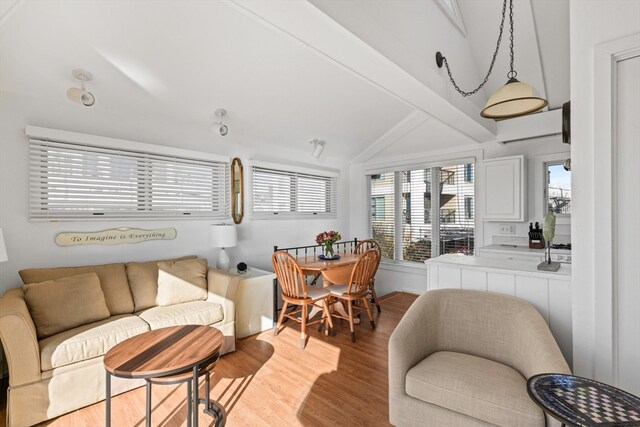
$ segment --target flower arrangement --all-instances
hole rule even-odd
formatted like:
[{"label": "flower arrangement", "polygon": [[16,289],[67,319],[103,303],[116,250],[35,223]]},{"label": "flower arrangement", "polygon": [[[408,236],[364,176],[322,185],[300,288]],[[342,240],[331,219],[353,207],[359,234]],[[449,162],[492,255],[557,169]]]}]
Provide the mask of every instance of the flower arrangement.
[{"label": "flower arrangement", "polygon": [[333,230],[331,231],[326,231],[319,233],[316,237],[316,243],[324,247],[325,256],[330,258],[333,257],[334,252],[333,248],[333,244],[340,240],[342,238],[339,232]]}]

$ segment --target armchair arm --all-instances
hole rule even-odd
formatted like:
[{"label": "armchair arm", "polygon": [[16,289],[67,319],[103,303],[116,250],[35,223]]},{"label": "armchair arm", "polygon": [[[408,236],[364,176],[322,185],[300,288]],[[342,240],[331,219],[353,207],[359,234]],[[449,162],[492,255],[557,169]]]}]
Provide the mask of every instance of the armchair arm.
[{"label": "armchair arm", "polygon": [[9,368],[9,382],[12,387],[37,381],[41,378],[40,352],[35,327],[27,306],[22,288],[14,288],[8,290],[0,299],[0,337]]},{"label": "armchair arm", "polygon": [[223,306],[224,314],[224,323],[231,323],[235,322],[235,305],[239,279],[236,275],[226,271],[210,268],[207,274],[208,297],[207,301],[219,303]]},{"label": "armchair arm", "polygon": [[388,350],[389,354],[389,391],[390,403],[395,398],[406,395],[406,389],[405,385],[407,372],[420,361],[437,350],[438,309],[427,292],[415,300],[390,337]]},{"label": "armchair arm", "polygon": [[547,324],[539,313],[531,306],[531,310],[527,310],[520,312],[517,320],[520,332],[518,341],[516,344],[518,351],[519,366],[516,367],[527,379],[534,375],[541,373],[556,373],[571,374],[569,367],[560,350]]}]

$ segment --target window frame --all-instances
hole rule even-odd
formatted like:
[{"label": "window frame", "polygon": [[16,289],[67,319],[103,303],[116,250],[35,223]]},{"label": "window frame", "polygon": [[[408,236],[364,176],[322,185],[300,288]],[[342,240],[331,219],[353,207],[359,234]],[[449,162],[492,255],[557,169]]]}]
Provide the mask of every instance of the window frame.
[{"label": "window frame", "polygon": [[[30,221],[38,222],[45,221],[69,221],[140,220],[192,219],[201,220],[227,220],[230,216],[230,159],[223,156],[171,147],[66,131],[33,126],[26,126],[25,131],[30,154],[29,169],[30,178],[28,199],[29,203],[28,213]],[[75,211],[67,209],[52,210],[42,209],[43,215],[38,214],[38,205],[46,207],[46,203],[38,201],[36,187],[50,184],[49,180],[38,179],[37,175],[42,173],[33,168],[47,166],[46,161],[32,162],[32,152],[47,152],[42,147],[48,143],[69,146],[58,150],[68,156],[77,148],[80,154],[83,146],[88,153],[104,152],[105,158],[125,162],[130,159],[138,176],[144,176],[135,183],[137,203],[134,208],[127,210],[108,210],[102,211],[89,209]],[[210,173],[219,180],[212,180],[212,189],[216,187],[223,188],[224,192],[217,205],[223,209],[208,211],[189,211],[162,209],[154,210],[151,201],[158,193],[153,193],[153,180],[162,175],[153,175],[150,171],[149,165],[165,162],[169,165],[172,160],[178,165],[202,163],[203,167],[212,166]]]},{"label": "window frame", "polygon": [[[533,157],[534,167],[534,182],[533,186],[534,200],[534,204],[533,211],[530,210],[532,217],[543,218],[547,211],[547,175],[546,177],[547,164],[562,164],[566,159],[571,157],[570,151],[563,151],[554,153],[540,155]],[[556,216],[556,225],[569,225],[571,222],[571,214],[560,214]]]},{"label": "window frame", "polygon": [[[326,170],[290,165],[253,160],[249,162],[250,177],[249,182],[249,218],[259,220],[324,219],[334,219],[338,217],[339,205],[339,181],[340,175],[339,171],[333,170]],[[289,187],[295,192],[290,196],[295,205],[295,210],[285,211],[255,211],[255,175],[256,169],[269,170],[276,172],[280,172],[284,176],[298,177],[291,181]],[[329,192],[324,195],[329,207],[329,212],[300,212],[298,209],[298,204],[300,197],[298,193],[298,184],[297,179],[300,177],[306,177],[324,180],[326,184],[325,189]]]},{"label": "window frame", "polygon": [[[372,196],[371,181],[367,178],[371,175],[377,175],[387,173],[396,173],[396,177],[401,176],[403,172],[424,169],[430,169],[436,167],[440,168],[454,165],[466,164],[470,163],[474,165],[472,176],[474,197],[478,198],[478,187],[479,183],[478,170],[478,159],[482,158],[482,152],[478,150],[473,150],[450,155],[435,155],[431,158],[426,158],[420,163],[411,163],[399,162],[393,165],[379,166],[373,166],[362,169],[363,177],[366,183],[367,198],[370,200]],[[421,263],[397,259],[398,255],[402,250],[404,244],[398,245],[398,241],[402,239],[401,233],[398,233],[402,226],[401,221],[396,221],[395,246],[396,259],[383,258],[381,263],[387,265],[396,265],[404,267],[420,268]],[[477,242],[481,242],[483,237],[482,227],[479,226],[479,219],[477,213],[477,209],[473,205],[474,219],[473,217],[474,239]],[[402,185],[396,185],[396,191],[400,191],[400,197],[395,197],[396,203],[396,214],[402,213]],[[371,206],[368,206],[366,213],[365,223],[367,227],[367,233],[371,233],[372,227],[371,210]],[[466,182],[466,172],[460,177],[461,181]],[[464,199],[468,194],[459,195]],[[425,222],[433,227],[435,224]],[[438,236],[436,244],[440,244]],[[440,227],[439,219],[436,226]]]}]

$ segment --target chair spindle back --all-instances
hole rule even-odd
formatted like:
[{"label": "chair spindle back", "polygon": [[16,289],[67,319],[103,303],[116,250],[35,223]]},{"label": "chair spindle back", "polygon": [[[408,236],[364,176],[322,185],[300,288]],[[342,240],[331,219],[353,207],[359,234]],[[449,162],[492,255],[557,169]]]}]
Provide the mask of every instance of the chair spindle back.
[{"label": "chair spindle back", "polygon": [[353,269],[350,279],[348,293],[356,293],[365,292],[368,288],[368,286],[375,274],[378,267],[380,257],[378,253],[375,249],[368,249],[359,257]]},{"label": "chair spindle back", "polygon": [[305,278],[295,258],[290,254],[284,251],[278,251],[273,253],[272,258],[272,264],[276,277],[284,295],[291,298],[307,298],[307,293]]}]

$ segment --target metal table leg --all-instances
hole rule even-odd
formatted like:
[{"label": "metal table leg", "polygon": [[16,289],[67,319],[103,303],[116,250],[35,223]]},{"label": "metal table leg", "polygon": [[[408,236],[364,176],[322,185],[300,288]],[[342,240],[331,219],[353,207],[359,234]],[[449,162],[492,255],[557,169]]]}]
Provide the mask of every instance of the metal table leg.
[{"label": "metal table leg", "polygon": [[106,370],[106,420],[105,425],[106,427],[110,427],[111,425],[111,377],[110,373]]},{"label": "metal table leg", "polygon": [[151,384],[148,380],[146,383],[146,398],[145,423],[146,427],[151,427]]},{"label": "metal table leg", "polygon": [[198,365],[196,364],[193,368],[193,397],[192,395],[193,401],[193,408],[192,412],[193,416],[193,427],[198,427],[198,407],[199,403],[198,392]]},{"label": "metal table leg", "polygon": [[192,380],[187,381],[187,427],[191,427],[192,425],[193,404],[192,397]]}]

